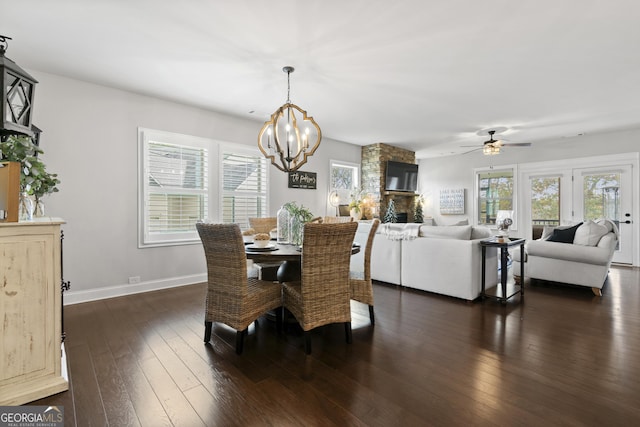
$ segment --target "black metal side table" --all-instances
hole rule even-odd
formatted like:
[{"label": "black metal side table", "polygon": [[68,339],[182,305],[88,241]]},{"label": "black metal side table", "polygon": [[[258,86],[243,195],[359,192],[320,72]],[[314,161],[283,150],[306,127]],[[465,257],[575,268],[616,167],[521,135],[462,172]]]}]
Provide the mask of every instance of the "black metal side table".
[{"label": "black metal side table", "polygon": [[[503,304],[506,304],[507,300],[520,292],[521,298],[524,296],[524,262],[520,262],[520,275],[521,279],[519,284],[514,281],[508,283],[508,270],[507,266],[508,260],[508,250],[510,247],[519,246],[520,250],[521,259],[525,260],[524,250],[525,238],[499,238],[493,237],[481,241],[482,255],[482,269],[481,298],[484,299],[488,297],[496,299]],[[500,286],[497,285],[486,290],[486,254],[487,248],[500,248],[500,264],[501,268],[500,281]]]}]

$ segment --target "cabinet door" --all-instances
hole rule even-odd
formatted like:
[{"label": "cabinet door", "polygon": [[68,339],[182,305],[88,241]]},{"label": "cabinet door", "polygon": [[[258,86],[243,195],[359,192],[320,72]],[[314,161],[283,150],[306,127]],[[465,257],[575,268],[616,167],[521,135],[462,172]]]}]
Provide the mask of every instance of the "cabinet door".
[{"label": "cabinet door", "polygon": [[0,323],[0,353],[3,357],[3,362],[0,366],[0,405],[12,405],[25,403],[67,389],[67,383],[61,376],[61,331],[60,260],[59,226],[23,226],[9,227],[5,226],[0,228],[0,308],[3,317]]}]

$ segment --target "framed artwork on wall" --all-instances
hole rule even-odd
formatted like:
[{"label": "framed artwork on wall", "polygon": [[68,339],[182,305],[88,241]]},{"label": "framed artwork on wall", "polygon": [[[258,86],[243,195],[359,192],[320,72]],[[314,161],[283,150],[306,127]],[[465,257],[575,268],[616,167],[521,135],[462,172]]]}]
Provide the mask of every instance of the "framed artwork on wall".
[{"label": "framed artwork on wall", "polygon": [[445,215],[456,215],[465,213],[465,189],[444,189],[440,191],[440,214]]}]

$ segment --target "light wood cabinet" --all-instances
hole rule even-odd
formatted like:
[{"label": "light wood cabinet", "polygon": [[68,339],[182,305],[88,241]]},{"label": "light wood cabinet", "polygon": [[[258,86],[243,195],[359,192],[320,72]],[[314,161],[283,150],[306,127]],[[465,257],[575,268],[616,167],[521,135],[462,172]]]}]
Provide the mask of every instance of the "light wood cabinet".
[{"label": "light wood cabinet", "polygon": [[68,389],[68,383],[62,374],[61,325],[61,297],[60,226],[64,221],[51,218],[40,219],[32,221],[0,224],[0,353],[2,357],[0,368],[0,405],[18,405],[36,400]]}]

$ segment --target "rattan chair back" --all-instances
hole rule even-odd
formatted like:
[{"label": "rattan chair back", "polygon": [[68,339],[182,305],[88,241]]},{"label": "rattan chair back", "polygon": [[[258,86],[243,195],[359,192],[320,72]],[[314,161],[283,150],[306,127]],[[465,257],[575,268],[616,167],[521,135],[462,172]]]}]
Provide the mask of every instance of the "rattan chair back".
[{"label": "rattan chair back", "polygon": [[338,223],[353,222],[354,218],[350,216],[325,216],[323,222],[324,223]]},{"label": "rattan chair back", "polygon": [[305,332],[322,325],[351,321],[350,306],[349,269],[352,246],[357,226],[356,222],[336,224],[305,224],[301,261],[301,282],[298,287],[285,283],[284,304],[294,315]]},{"label": "rattan chair back", "polygon": [[[248,326],[261,315],[282,305],[281,288],[278,284],[247,277],[245,249],[241,232],[238,224],[220,224],[198,223],[196,227],[203,244],[207,266],[208,280],[205,309],[205,342],[209,342],[211,331],[211,322],[218,322],[223,323],[237,330],[239,334],[247,330]],[[236,344],[236,351],[242,352],[242,339],[239,335]]]},{"label": "rattan chair back", "polygon": [[269,232],[277,227],[277,217],[266,217],[264,218],[249,218],[249,223],[251,228],[255,230],[256,233],[271,233]]},{"label": "rattan chair back", "polygon": [[369,305],[369,311],[371,323],[374,324],[374,315],[373,311],[374,301],[373,289],[371,275],[371,255],[373,243],[378,228],[380,223],[379,219],[374,219],[371,224],[371,226],[364,250],[364,269],[362,272],[358,271],[352,271],[350,274],[350,279],[351,297],[352,299],[363,303]]}]

